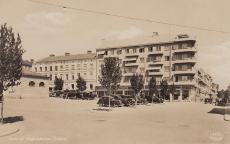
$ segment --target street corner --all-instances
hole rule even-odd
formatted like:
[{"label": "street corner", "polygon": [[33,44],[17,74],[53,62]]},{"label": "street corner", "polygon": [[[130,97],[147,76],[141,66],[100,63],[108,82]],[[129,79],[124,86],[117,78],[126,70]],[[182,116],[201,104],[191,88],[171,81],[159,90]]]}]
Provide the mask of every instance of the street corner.
[{"label": "street corner", "polygon": [[0,125],[0,130],[1,128],[0,134],[0,138],[6,136],[8,136],[15,133],[19,131],[21,129],[19,127],[13,124],[3,124],[5,125]]}]

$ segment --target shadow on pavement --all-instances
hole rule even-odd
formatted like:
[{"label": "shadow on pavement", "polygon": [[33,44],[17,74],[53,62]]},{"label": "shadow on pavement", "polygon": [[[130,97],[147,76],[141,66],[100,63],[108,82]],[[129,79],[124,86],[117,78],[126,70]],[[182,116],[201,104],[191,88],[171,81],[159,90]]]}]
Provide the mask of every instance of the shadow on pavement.
[{"label": "shadow on pavement", "polygon": [[230,110],[230,108],[214,108],[209,112],[207,113],[215,114],[219,114],[224,115],[226,110]]},{"label": "shadow on pavement", "polygon": [[20,121],[24,121],[24,120],[23,116],[13,116],[15,117],[11,117],[3,118],[4,124],[10,123],[14,123]]}]

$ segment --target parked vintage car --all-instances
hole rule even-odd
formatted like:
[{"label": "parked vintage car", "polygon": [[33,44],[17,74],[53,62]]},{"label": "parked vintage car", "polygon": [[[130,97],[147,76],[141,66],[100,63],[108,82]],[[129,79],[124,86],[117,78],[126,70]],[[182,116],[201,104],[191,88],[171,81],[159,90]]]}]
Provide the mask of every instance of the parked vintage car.
[{"label": "parked vintage car", "polygon": [[121,100],[124,105],[126,106],[130,106],[135,104],[135,102],[134,98],[130,97],[132,96],[126,95],[116,95],[112,94],[111,96],[115,98],[113,99],[120,100]]},{"label": "parked vintage car", "polygon": [[102,96],[98,101],[97,105],[98,104],[101,106],[109,106],[109,98],[110,100],[110,105],[113,107],[122,107],[122,105],[123,105],[121,100],[117,100],[111,96]]},{"label": "parked vintage car", "polygon": [[62,98],[64,95],[65,94],[61,91],[56,91],[54,92],[49,96],[56,97]]},{"label": "parked vintage car", "polygon": [[159,98],[155,96],[151,97],[153,96],[145,96],[145,97],[149,103],[153,103],[151,102],[158,103],[163,103],[165,101],[161,98]]},{"label": "parked vintage car", "polygon": [[83,99],[86,100],[94,100],[97,95],[96,95],[91,92],[84,92],[83,95]]},{"label": "parked vintage car", "polygon": [[219,106],[226,106],[224,105],[228,102],[227,101],[225,98],[217,98],[216,100],[216,104],[214,105]]}]

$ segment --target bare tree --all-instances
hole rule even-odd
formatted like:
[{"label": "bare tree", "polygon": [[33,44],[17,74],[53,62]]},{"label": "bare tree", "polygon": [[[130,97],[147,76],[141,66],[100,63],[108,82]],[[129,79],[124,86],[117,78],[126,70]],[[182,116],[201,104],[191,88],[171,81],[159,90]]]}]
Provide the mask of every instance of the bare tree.
[{"label": "bare tree", "polygon": [[11,27],[7,27],[6,23],[3,25],[1,25],[0,34],[0,90],[1,108],[1,122],[3,125],[3,106],[4,100],[3,91],[6,91],[10,86],[14,86],[18,84],[17,81],[20,80],[22,73],[22,65],[23,59],[22,61],[22,56],[25,51],[26,50],[22,49],[20,36],[18,33],[16,40],[13,31]]}]

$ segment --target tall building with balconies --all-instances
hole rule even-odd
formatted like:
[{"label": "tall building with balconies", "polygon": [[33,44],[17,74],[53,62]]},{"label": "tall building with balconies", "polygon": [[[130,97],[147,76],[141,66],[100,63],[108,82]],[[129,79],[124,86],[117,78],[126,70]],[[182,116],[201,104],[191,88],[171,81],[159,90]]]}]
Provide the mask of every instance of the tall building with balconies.
[{"label": "tall building with balconies", "polygon": [[88,51],[87,54],[81,54],[69,55],[71,54],[66,52],[64,56],[57,56],[53,55],[53,54],[46,58],[42,59],[38,61],[32,65],[32,70],[36,72],[50,77],[49,86],[49,91],[54,90],[54,82],[55,78],[60,78],[64,79],[63,90],[69,89],[67,90],[76,90],[76,79],[80,76],[81,76],[86,80],[87,86],[87,90],[85,91],[93,91],[95,90],[96,78],[96,54],[91,51]]},{"label": "tall building with balconies", "polygon": [[[197,50],[196,37],[185,34],[181,35],[155,35],[151,37],[132,38],[132,39],[113,40],[109,41],[103,40],[101,46],[96,49],[97,55],[97,78],[99,74],[100,76],[101,70],[100,65],[102,64],[105,57],[118,57],[120,60],[122,71],[123,77],[119,88],[116,93],[119,94],[132,94],[132,90],[130,84],[130,79],[133,73],[140,73],[144,75],[145,79],[145,85],[142,91],[148,94],[148,82],[152,76],[154,76],[159,86],[161,79],[167,79],[169,84],[174,83],[176,87],[176,91],[173,98],[180,100],[192,100],[199,93],[198,88],[198,79],[197,58]],[[99,95],[105,95],[105,90],[100,84],[97,79],[97,85],[96,89]],[[169,95],[164,98],[169,99]]]}]

